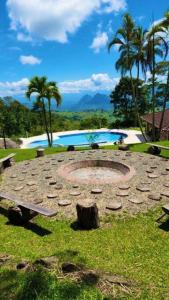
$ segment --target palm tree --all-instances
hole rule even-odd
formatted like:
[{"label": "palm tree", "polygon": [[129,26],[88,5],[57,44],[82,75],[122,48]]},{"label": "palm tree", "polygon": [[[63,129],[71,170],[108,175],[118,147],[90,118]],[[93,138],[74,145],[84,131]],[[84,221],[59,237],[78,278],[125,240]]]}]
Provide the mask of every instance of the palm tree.
[{"label": "palm tree", "polygon": [[168,32],[169,28],[169,10],[167,10],[164,16],[164,18],[159,24],[159,26],[165,28]]},{"label": "palm tree", "polygon": [[134,50],[134,63],[136,67],[137,73],[137,79],[140,79],[140,71],[142,71],[142,73],[146,79],[146,72],[147,68],[146,63],[146,39],[147,31],[145,30],[140,26],[138,28],[137,26],[134,32],[133,46]]},{"label": "palm tree", "polygon": [[[129,14],[125,14],[123,17],[123,23],[121,28],[116,32],[115,36],[109,44],[108,47],[109,52],[113,45],[118,45],[119,47],[120,56],[116,63],[116,69],[121,72],[122,78],[129,71],[132,87],[133,101],[135,105],[135,113],[141,131],[146,141],[146,137],[143,131],[141,120],[139,112],[139,101],[138,97],[139,81],[141,74],[146,78],[146,72],[149,70],[151,74],[152,88],[152,140],[156,140],[155,129],[155,117],[156,97],[155,88],[156,80],[157,60],[159,63],[159,58],[165,60],[167,56],[168,52],[168,47],[167,42],[164,36],[165,34],[167,35],[169,31],[169,11],[167,11],[163,20],[158,24],[153,24],[148,33],[140,27],[136,27],[134,22]],[[134,84],[134,82],[132,73],[134,65],[136,67],[137,75],[137,84]],[[164,110],[165,102],[163,108]],[[162,117],[165,115],[163,113]]]},{"label": "palm tree", "polygon": [[[138,121],[140,129],[146,141],[146,137],[143,130],[139,113],[139,108],[137,99],[136,88],[134,84],[132,72],[132,70],[135,63],[137,66],[138,74],[137,76],[139,79],[140,75],[139,77],[140,61],[142,64],[143,56],[142,40],[145,34],[146,33],[143,33],[141,29],[136,29],[135,24],[132,18],[129,14],[125,14],[123,17],[123,22],[122,27],[118,30],[117,31],[115,36],[109,44],[108,47],[109,52],[111,48],[111,47],[115,45],[119,46],[120,57],[117,61],[116,63],[116,67],[117,71],[121,71],[122,78],[129,71],[132,88],[133,100],[133,101],[135,105],[135,113],[136,119],[135,124]],[[136,54],[136,47],[137,49],[137,57]],[[140,39],[139,41],[138,39],[138,34]],[[139,81],[140,80],[138,80],[137,85]],[[136,42],[137,39],[137,44]],[[143,63],[142,66],[143,68]]]},{"label": "palm tree", "polygon": [[162,129],[163,122],[166,108],[166,105],[169,98],[169,61],[165,61],[157,64],[156,72],[158,75],[162,75],[165,76],[166,74],[166,83],[163,83],[161,84],[163,92],[162,93],[164,98],[162,108],[162,112],[160,121],[159,132],[159,139]]},{"label": "palm tree", "polygon": [[52,120],[51,103],[52,99],[56,101],[57,106],[59,106],[61,103],[61,96],[59,92],[59,90],[57,86],[56,82],[55,82],[52,81],[47,83],[47,93],[46,97],[48,101],[49,120],[50,135],[51,145],[53,145],[53,137],[52,124]]},{"label": "palm tree", "polygon": [[[159,137],[162,129],[162,128],[164,117],[166,106],[167,101],[169,98],[169,61],[166,62],[161,62],[161,63],[157,65],[157,71],[160,75],[164,75],[167,74],[167,78],[165,86],[164,98],[162,112],[160,123],[159,132]],[[161,28],[165,31],[162,32],[166,33],[166,38],[168,41],[169,29],[169,10],[165,13],[164,18],[158,25],[159,27],[159,31]],[[168,43],[169,45],[169,40]]]},{"label": "palm tree", "polygon": [[135,87],[135,104],[136,106],[138,123],[143,136],[146,142],[147,140],[147,138],[144,132],[141,119],[139,112],[139,100],[138,98],[139,84],[141,72],[139,71],[142,71],[142,76],[143,74],[145,79],[146,77],[146,53],[145,49],[146,43],[146,37],[147,31],[145,30],[140,26],[139,26],[134,29],[133,45],[133,52],[134,52],[133,56],[133,60],[135,67],[136,65],[137,79],[137,83]]},{"label": "palm tree", "polygon": [[[58,106],[61,102],[61,97],[59,91],[55,82],[48,82],[46,77],[45,76],[41,77],[36,76],[31,79],[26,92],[26,96],[29,100],[32,94],[36,96],[36,101],[42,104],[43,119],[45,130],[47,135],[48,143],[49,147],[52,147],[53,140],[52,135],[52,130],[51,111],[51,99],[54,98]],[[48,102],[49,123],[48,125],[48,118],[46,110],[45,100],[49,101]]]},{"label": "palm tree", "polygon": [[115,45],[119,46],[120,57],[117,61],[116,63],[116,67],[117,71],[121,71],[122,78],[126,73],[126,72],[132,69],[133,65],[132,57],[133,51],[132,43],[133,39],[135,26],[134,22],[129,14],[128,13],[123,16],[123,22],[122,27],[118,29],[115,35],[115,36],[112,40],[108,45],[108,49],[110,52],[111,47]]},{"label": "palm tree", "polygon": [[159,24],[155,25],[153,24],[151,28],[147,34],[146,56],[147,62],[147,66],[151,74],[152,88],[152,140],[154,141],[156,140],[155,125],[155,117],[156,97],[155,89],[156,79],[156,75],[157,57],[158,57],[164,60],[166,59],[168,52],[168,47],[167,43],[165,39],[161,33],[164,33],[165,31]]}]

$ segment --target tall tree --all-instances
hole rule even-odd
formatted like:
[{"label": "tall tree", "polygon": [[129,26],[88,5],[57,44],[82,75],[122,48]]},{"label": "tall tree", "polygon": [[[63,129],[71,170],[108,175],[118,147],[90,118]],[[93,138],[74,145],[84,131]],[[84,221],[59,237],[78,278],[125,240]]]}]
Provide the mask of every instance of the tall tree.
[{"label": "tall tree", "polygon": [[[111,48],[111,47],[118,44],[120,56],[116,63],[116,69],[121,72],[121,76],[123,77],[128,72],[129,72],[131,84],[132,86],[132,95],[133,101],[135,105],[135,113],[136,119],[135,123],[137,123],[138,122],[140,129],[145,139],[146,139],[141,123],[139,112],[139,107],[137,99],[136,90],[133,79],[132,70],[135,63],[137,64],[138,70],[139,70],[140,63],[139,65],[137,60],[142,58],[142,54],[140,50],[136,60],[135,52],[136,44],[136,27],[134,22],[131,16],[128,13],[123,16],[123,20],[122,27],[118,29],[115,35],[115,36],[109,44],[108,47],[109,52]],[[141,47],[139,43],[137,41],[137,45],[138,43],[140,48]],[[138,80],[137,83],[138,85]]]},{"label": "tall tree", "polygon": [[[132,91],[132,86],[130,77],[123,77],[116,86],[114,90],[112,92],[110,96],[111,100],[111,104],[112,102],[114,106],[114,112],[115,112],[117,116],[123,116],[124,125],[125,124],[129,126],[133,126],[134,124],[135,109],[134,108],[135,103],[133,102]],[[133,81],[134,85],[138,85],[139,87],[137,92],[139,97],[140,101],[139,100],[138,110],[140,114],[143,114],[148,111],[149,106],[148,103],[148,96],[149,96],[147,87],[144,85],[144,81],[140,80],[138,82],[137,78],[133,78]]]},{"label": "tall tree", "polygon": [[158,138],[160,138],[160,136],[162,129],[164,118],[166,107],[167,102],[169,99],[169,61],[164,61],[166,62],[161,62],[157,64],[156,71],[157,74],[161,76],[166,77],[166,82],[162,82],[159,86],[161,89],[160,93],[162,98],[163,98],[162,111],[161,117],[160,121],[159,134]]},{"label": "tall tree", "polygon": [[53,143],[53,139],[52,122],[52,117],[51,104],[52,98],[55,101],[57,106],[59,106],[61,103],[61,96],[59,92],[59,90],[57,86],[56,82],[55,82],[52,81],[47,83],[47,93],[46,97],[48,101],[49,118],[49,122],[50,134],[51,146]]},{"label": "tall tree", "polygon": [[[116,63],[116,67],[117,71],[121,71],[122,78],[127,73],[129,73],[132,87],[133,100],[135,104],[135,113],[141,131],[145,139],[146,139],[142,126],[139,111],[139,104],[138,89],[139,79],[149,70],[151,75],[152,99],[152,140],[156,140],[155,131],[155,120],[156,98],[155,92],[156,76],[156,67],[159,59],[163,60],[166,58],[168,51],[168,47],[166,39],[164,36],[164,33],[168,32],[169,16],[168,10],[164,18],[160,24],[153,24],[148,32],[144,31],[141,27],[137,27],[129,14],[125,14],[123,17],[123,22],[121,28],[117,31],[115,36],[109,44],[108,49],[110,50],[113,45],[119,45],[119,50],[120,56]],[[137,75],[137,82],[134,83],[132,71],[136,69],[133,67],[136,67]]]},{"label": "tall tree", "polygon": [[[169,98],[169,59],[168,61],[159,63],[157,66],[157,73],[159,73],[161,75],[166,75],[166,83],[164,87],[164,93],[163,106],[161,118],[160,122],[159,135],[159,137],[162,129],[162,128],[164,117],[166,106],[166,104]],[[164,18],[159,24],[159,32],[162,27],[164,34],[166,34],[166,40],[169,45],[169,10],[165,12]]]},{"label": "tall tree", "polygon": [[141,77],[141,72],[145,79],[146,77],[146,53],[145,49],[146,43],[146,37],[147,31],[145,30],[140,26],[139,26],[135,28],[133,38],[132,45],[133,43],[133,59],[135,67],[136,67],[137,79],[135,86],[135,102],[137,114],[138,123],[141,131],[143,135],[145,140],[147,140],[147,138],[145,134],[143,129],[142,122],[139,111],[139,100],[140,102],[139,93],[139,84]]},{"label": "tall tree", "polygon": [[5,124],[4,120],[5,114],[5,108],[3,100],[0,98],[0,126],[3,139],[4,147],[6,150],[7,146],[6,140],[5,129]]},{"label": "tall tree", "polygon": [[166,34],[168,32],[169,28],[169,10],[167,10],[164,15],[164,17],[159,24],[159,26],[165,29],[166,29]]},{"label": "tall tree", "polygon": [[[36,76],[31,79],[26,92],[26,96],[29,100],[32,94],[36,96],[37,103],[38,102],[42,104],[43,119],[45,130],[47,135],[48,143],[49,147],[52,147],[53,141],[52,129],[51,110],[51,100],[52,98],[56,100],[57,105],[61,105],[61,96],[59,92],[59,90],[55,82],[48,82],[46,77],[45,76],[41,77]],[[46,111],[46,105],[45,100],[49,101],[48,102],[48,111]],[[49,115],[49,123],[48,120],[48,113]]]},{"label": "tall tree", "polygon": [[147,40],[146,53],[147,65],[149,70],[151,74],[152,88],[152,140],[155,141],[156,139],[155,124],[155,120],[156,100],[156,93],[155,89],[156,81],[157,59],[158,58],[162,58],[160,59],[165,60],[167,56],[168,52],[168,46],[166,41],[162,33],[165,33],[165,29],[161,28],[163,27],[158,25],[160,24],[154,24],[153,22],[152,26],[147,34]]}]

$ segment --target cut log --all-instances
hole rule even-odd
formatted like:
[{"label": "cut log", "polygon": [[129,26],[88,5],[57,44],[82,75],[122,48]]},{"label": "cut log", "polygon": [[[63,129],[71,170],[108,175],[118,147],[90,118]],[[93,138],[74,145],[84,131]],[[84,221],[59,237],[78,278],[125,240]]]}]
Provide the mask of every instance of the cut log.
[{"label": "cut log", "polygon": [[119,144],[118,146],[118,150],[127,151],[129,150],[129,145],[125,144]]},{"label": "cut log", "polygon": [[92,143],[91,146],[92,149],[99,149],[99,144],[97,143]]},{"label": "cut log", "polygon": [[78,203],[77,202],[76,208],[77,212],[78,224],[82,229],[95,229],[101,226],[100,225],[98,210],[96,203],[92,202],[89,200],[90,201],[86,201]]},{"label": "cut log", "polygon": [[36,157],[38,158],[39,157],[43,157],[45,154],[45,149],[39,148],[41,149],[37,149],[37,153]]},{"label": "cut log", "polygon": [[155,146],[150,146],[147,151],[148,151],[149,154],[155,155],[159,155],[161,153],[161,149],[157,146],[153,145]]},{"label": "cut log", "polygon": [[74,145],[70,145],[67,147],[67,151],[75,151],[75,146]]}]

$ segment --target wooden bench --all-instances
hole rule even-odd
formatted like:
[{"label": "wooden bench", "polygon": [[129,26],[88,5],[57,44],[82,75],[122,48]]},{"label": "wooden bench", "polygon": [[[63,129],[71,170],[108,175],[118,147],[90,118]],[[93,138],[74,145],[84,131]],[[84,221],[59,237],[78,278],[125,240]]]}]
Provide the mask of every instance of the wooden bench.
[{"label": "wooden bench", "polygon": [[6,199],[14,202],[17,204],[17,208],[9,208],[8,213],[8,217],[11,222],[18,223],[23,223],[27,222],[31,219],[38,214],[40,214],[49,217],[55,216],[58,213],[55,211],[49,210],[27,202],[23,202],[22,200],[17,197],[13,195],[2,192],[0,192],[0,196],[1,200],[4,199]]},{"label": "wooden bench", "polygon": [[158,223],[163,217],[165,217],[167,215],[169,215],[169,204],[167,204],[163,206],[162,209],[164,212],[157,220]]},{"label": "wooden bench", "polygon": [[11,153],[11,154],[5,157],[0,159],[0,173],[6,168],[11,166],[12,164],[11,165],[11,160],[16,154],[15,153]]},{"label": "wooden bench", "polygon": [[156,144],[148,143],[146,144],[149,145],[153,147],[156,147],[160,149],[169,150],[169,147],[164,146]]}]

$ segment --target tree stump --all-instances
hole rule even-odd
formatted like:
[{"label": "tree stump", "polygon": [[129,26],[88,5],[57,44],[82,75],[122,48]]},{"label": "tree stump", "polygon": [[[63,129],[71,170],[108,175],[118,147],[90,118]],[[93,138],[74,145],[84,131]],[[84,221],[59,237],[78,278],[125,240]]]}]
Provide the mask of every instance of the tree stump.
[{"label": "tree stump", "polygon": [[91,146],[92,149],[99,149],[99,144],[97,143],[92,143]]},{"label": "tree stump", "polygon": [[118,146],[118,150],[127,151],[129,150],[129,145],[125,144],[119,144]]},{"label": "tree stump", "polygon": [[45,155],[44,151],[46,150],[41,148],[39,149],[37,149],[37,153],[36,157],[43,157]]},{"label": "tree stump", "polygon": [[78,224],[81,228],[86,229],[95,229],[99,227],[100,227],[100,223],[99,219],[98,210],[96,203],[92,202],[89,200],[90,201],[86,201],[79,203],[77,203],[76,208],[77,212]]},{"label": "tree stump", "polygon": [[161,149],[157,148],[159,147],[154,146],[150,146],[148,149],[148,153],[152,154],[153,155],[159,155],[161,153]]},{"label": "tree stump", "polygon": [[75,151],[75,146],[74,145],[70,145],[67,147],[67,151]]}]

